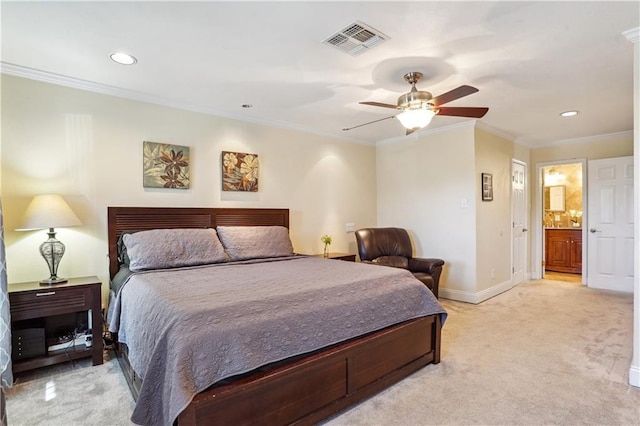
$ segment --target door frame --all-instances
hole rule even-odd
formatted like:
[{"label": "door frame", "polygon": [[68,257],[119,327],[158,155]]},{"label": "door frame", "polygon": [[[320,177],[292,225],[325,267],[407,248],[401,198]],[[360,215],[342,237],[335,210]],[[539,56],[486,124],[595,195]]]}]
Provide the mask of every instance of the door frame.
[{"label": "door frame", "polygon": [[[523,200],[525,204],[523,211],[524,213],[524,218],[523,227],[528,230],[529,225],[528,221],[529,217],[527,213],[528,196],[529,184],[527,163],[516,159],[512,158],[511,171],[511,176],[513,176],[513,165],[516,164],[523,166],[524,170],[524,193]],[[511,205],[511,264],[510,268],[511,272],[511,283],[512,287],[520,283],[514,284],[513,272],[514,266],[513,257],[514,259],[514,229],[513,222],[514,212],[513,199]],[[527,263],[529,247],[528,241],[529,239],[529,235],[525,235],[525,239],[522,255],[521,253],[523,270],[523,281],[528,281],[527,267]],[[513,197],[513,181],[510,187],[511,192],[510,196]]]},{"label": "door frame", "polygon": [[542,262],[545,258],[544,235],[543,206],[543,177],[542,168],[550,166],[557,165],[582,163],[582,203],[583,207],[582,226],[582,284],[586,286],[587,280],[587,254],[588,250],[587,241],[587,223],[588,225],[587,198],[587,158],[570,159],[536,163],[535,188],[534,194],[533,221],[537,226],[531,227],[533,232],[532,275],[532,279],[543,279],[545,272]]}]

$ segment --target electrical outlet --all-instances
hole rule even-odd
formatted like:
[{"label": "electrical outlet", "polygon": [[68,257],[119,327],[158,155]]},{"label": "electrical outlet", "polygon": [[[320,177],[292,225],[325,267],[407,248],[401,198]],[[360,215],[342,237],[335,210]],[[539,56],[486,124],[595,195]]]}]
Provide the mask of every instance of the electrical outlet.
[{"label": "electrical outlet", "polygon": [[346,231],[347,233],[356,231],[355,230],[355,224],[353,223],[346,223]]},{"label": "electrical outlet", "polygon": [[492,268],[490,274],[490,279],[495,279],[495,270],[496,269]]}]

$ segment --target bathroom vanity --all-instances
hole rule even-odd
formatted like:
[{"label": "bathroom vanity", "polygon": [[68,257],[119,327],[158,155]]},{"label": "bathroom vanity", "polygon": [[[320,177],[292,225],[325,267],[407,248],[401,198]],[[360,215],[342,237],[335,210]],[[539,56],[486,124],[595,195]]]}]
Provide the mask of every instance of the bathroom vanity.
[{"label": "bathroom vanity", "polygon": [[545,228],[545,269],[549,271],[572,273],[582,273],[582,228]]}]

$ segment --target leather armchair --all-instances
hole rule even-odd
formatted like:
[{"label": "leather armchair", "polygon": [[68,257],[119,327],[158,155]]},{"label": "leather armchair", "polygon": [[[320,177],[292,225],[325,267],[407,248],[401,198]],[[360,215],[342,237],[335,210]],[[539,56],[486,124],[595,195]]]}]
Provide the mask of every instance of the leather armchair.
[{"label": "leather armchair", "polygon": [[362,262],[407,269],[419,280],[424,284],[438,297],[439,279],[445,262],[441,259],[429,258],[414,258],[411,241],[406,230],[401,228],[363,228],[355,232],[359,255]]}]

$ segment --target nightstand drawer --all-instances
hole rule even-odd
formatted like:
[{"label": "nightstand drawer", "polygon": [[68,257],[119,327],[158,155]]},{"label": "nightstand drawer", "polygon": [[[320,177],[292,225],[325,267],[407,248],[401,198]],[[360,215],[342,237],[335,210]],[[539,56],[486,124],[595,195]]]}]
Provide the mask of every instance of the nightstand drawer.
[{"label": "nightstand drawer", "polygon": [[53,287],[34,291],[15,293],[9,293],[10,301],[10,308],[12,320],[20,320],[34,318],[49,315],[53,315],[87,310],[91,309],[91,296],[89,291],[84,288],[61,288],[57,289]]}]

